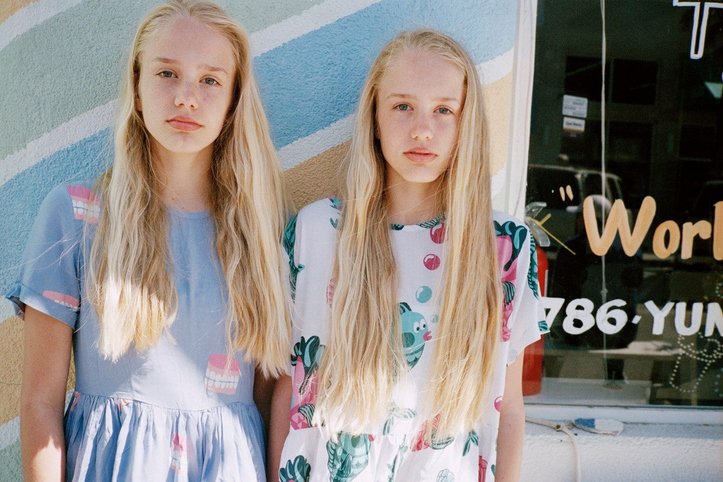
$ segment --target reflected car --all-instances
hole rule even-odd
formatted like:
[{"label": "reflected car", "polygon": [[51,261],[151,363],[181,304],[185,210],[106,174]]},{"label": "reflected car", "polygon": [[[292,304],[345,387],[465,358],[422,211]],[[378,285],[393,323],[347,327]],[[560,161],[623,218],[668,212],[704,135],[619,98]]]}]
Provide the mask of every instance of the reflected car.
[{"label": "reflected car", "polygon": [[[526,203],[539,202],[546,202],[546,208],[541,212],[541,216],[551,215],[544,224],[545,229],[561,242],[575,237],[578,214],[582,211],[582,202],[588,195],[603,195],[602,172],[597,170],[564,165],[530,164],[528,168],[528,174],[526,196]],[[620,177],[611,173],[606,173],[604,195],[611,203],[618,199],[623,199],[622,182]],[[557,246],[559,242],[553,241],[552,246]]]}]

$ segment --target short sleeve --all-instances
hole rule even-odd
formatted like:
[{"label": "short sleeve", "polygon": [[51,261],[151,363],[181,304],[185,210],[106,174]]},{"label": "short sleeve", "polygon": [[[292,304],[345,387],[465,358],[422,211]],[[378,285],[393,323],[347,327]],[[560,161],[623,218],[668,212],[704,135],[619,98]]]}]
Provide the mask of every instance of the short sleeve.
[{"label": "short sleeve", "polygon": [[502,223],[496,223],[497,233],[498,256],[501,265],[504,303],[503,312],[503,342],[509,343],[506,363],[510,364],[522,353],[526,346],[540,339],[541,335],[548,331],[540,299],[537,258],[535,244],[530,231],[524,224],[516,220],[509,220]]},{"label": "short sleeve", "polygon": [[[298,215],[294,214],[289,219],[285,228],[282,242],[285,262],[285,270],[288,276],[289,286],[289,292],[292,302],[290,306],[293,313],[296,295],[296,285],[299,272],[303,267],[296,264],[297,255],[296,246],[296,231]],[[293,368],[292,364],[296,360],[293,358],[292,349],[289,353],[290,361],[287,367],[287,375],[293,376]],[[292,329],[296,330],[292,325]]]},{"label": "short sleeve", "polygon": [[[94,196],[89,189],[79,186],[60,186],[49,193],[42,204],[30,233],[23,256],[18,279],[6,296],[13,304],[17,315],[22,317],[26,306],[30,306],[74,328],[77,322],[80,305],[80,270],[81,256],[80,243],[84,222],[89,216],[89,207],[94,203]],[[75,197],[84,204],[78,209],[74,209]]]}]

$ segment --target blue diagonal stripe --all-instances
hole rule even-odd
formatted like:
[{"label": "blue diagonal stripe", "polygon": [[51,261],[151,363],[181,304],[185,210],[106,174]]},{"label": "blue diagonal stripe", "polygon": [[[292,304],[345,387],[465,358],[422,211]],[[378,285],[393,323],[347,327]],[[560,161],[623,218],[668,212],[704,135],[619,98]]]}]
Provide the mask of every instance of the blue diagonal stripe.
[{"label": "blue diagonal stripe", "polygon": [[[311,134],[352,113],[355,107],[366,73],[374,58],[384,44],[401,30],[428,27],[444,31],[458,40],[467,48],[476,64],[496,57],[512,48],[514,40],[516,13],[516,2],[491,0],[481,1],[422,2],[410,0],[389,0],[371,6],[319,30],[309,33],[259,57],[255,66],[277,148],[282,147]],[[419,8],[426,4],[431,5],[426,9]]]}]

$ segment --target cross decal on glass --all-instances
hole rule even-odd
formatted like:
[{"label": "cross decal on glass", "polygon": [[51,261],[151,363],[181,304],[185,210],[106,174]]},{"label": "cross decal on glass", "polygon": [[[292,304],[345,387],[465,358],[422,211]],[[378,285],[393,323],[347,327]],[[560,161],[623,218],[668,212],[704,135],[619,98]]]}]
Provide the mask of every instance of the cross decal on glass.
[{"label": "cross decal on glass", "polygon": [[699,59],[703,57],[705,42],[709,11],[713,8],[723,8],[723,2],[702,0],[693,0],[689,1],[673,0],[673,6],[680,7],[690,7],[694,8],[693,26],[691,40],[690,59]]}]

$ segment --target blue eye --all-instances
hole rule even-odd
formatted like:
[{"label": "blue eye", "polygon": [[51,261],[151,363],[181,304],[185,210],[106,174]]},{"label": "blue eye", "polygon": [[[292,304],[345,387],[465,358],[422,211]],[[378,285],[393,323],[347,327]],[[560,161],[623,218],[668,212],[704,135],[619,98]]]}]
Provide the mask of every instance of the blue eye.
[{"label": "blue eye", "polygon": [[449,108],[445,107],[439,107],[437,110],[438,113],[445,115],[451,114],[453,113]]},{"label": "blue eye", "polygon": [[214,85],[220,85],[218,81],[217,80],[213,78],[207,77],[202,80],[204,84],[211,86]]},{"label": "blue eye", "polygon": [[394,109],[397,110],[404,112],[408,111],[412,108],[407,104],[399,104],[395,106]]},{"label": "blue eye", "polygon": [[160,71],[157,75],[164,78],[171,78],[175,77],[175,75],[172,71],[168,70],[162,70],[164,71]]}]

